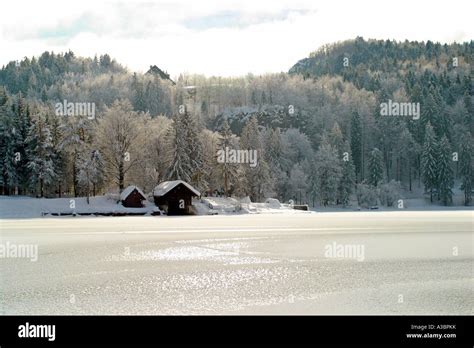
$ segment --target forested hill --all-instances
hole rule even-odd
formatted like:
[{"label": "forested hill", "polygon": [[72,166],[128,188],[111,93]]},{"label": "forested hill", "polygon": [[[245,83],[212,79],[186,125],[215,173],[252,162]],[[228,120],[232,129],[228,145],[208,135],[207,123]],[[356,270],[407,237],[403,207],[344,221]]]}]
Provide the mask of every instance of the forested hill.
[{"label": "forested hill", "polygon": [[119,64],[107,54],[92,58],[87,58],[77,57],[72,51],[62,54],[56,54],[53,52],[45,52],[38,57],[26,58],[19,61],[9,63],[0,70],[0,85],[5,86],[10,93],[15,94],[21,91],[23,95],[30,94],[41,94],[45,95],[48,88],[58,82],[63,82],[68,74],[69,76],[88,75],[97,75],[105,73],[112,74],[126,72],[126,69]]},{"label": "forested hill", "polygon": [[[460,88],[467,89],[471,88],[469,79],[470,67],[473,61],[474,41],[462,43],[442,44],[429,41],[425,42],[409,41],[400,42],[388,40],[365,40],[358,36],[356,39],[332,44],[325,45],[305,58],[299,61],[289,70],[289,74],[300,74],[306,77],[320,77],[324,75],[341,76],[347,81],[353,82],[359,88],[364,88],[371,91],[379,91],[381,87],[381,80],[390,77],[403,80],[411,83],[415,82],[415,75],[426,72],[425,79],[433,78],[432,74],[439,77],[440,83],[454,87],[452,93],[457,94]],[[463,83],[464,87],[455,86]],[[430,82],[424,80],[420,82]]]},{"label": "forested hill", "polygon": [[79,57],[71,51],[65,53],[44,52],[38,57],[26,58],[22,60],[10,62],[0,70],[0,86],[3,86],[8,94],[13,95],[21,94],[24,98],[45,103],[54,103],[65,100],[94,102],[100,111],[106,106],[110,106],[116,99],[130,99],[137,111],[148,111],[154,115],[163,114],[171,115],[170,95],[168,85],[174,84],[167,73],[155,65],[151,67],[147,74],[135,74],[131,72],[107,54],[92,57]]}]

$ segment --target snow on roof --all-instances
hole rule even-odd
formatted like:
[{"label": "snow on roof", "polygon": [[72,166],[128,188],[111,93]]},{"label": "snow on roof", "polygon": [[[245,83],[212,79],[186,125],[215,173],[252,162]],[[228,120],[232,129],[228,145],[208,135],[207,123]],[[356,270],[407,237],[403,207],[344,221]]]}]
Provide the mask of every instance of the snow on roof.
[{"label": "snow on roof", "polygon": [[122,201],[126,199],[135,189],[144,197],[146,197],[144,193],[136,186],[132,185],[131,185],[124,189],[120,195],[120,200]]},{"label": "snow on roof", "polygon": [[180,184],[184,185],[195,194],[195,195],[200,196],[200,192],[198,191],[189,184],[184,181],[180,180],[177,180],[173,181],[166,181],[161,183],[157,186],[154,188],[153,193],[154,196],[162,196],[164,195],[174,188]]}]

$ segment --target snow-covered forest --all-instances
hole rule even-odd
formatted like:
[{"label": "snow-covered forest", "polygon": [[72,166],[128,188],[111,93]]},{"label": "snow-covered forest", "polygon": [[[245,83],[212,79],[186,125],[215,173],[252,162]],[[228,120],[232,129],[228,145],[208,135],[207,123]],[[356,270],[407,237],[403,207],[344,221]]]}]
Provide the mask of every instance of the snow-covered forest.
[{"label": "snow-covered forest", "polygon": [[[3,195],[28,195],[40,197],[67,197],[90,196],[120,191],[130,183],[149,193],[160,181],[181,179],[191,183],[204,194],[240,197],[249,196],[255,203],[271,198],[308,204],[312,206],[346,206],[353,199],[361,206],[383,205],[392,206],[402,197],[423,197],[434,204],[451,205],[454,191],[462,192],[464,205],[472,203],[474,115],[472,77],[473,42],[449,45],[430,42],[404,42],[356,39],[326,46],[297,63],[286,73],[227,78],[182,74],[174,80],[154,64],[145,75],[131,72],[107,55],[90,58],[77,57],[73,52],[57,54],[51,52],[5,65],[0,72],[0,188]],[[408,115],[381,115],[381,104],[390,101],[401,103],[414,103],[420,106],[419,118]],[[218,159],[219,150],[226,149],[256,151],[258,166]],[[58,111],[58,103],[69,108],[69,103],[88,103],[94,106],[94,113],[78,113],[76,109]]]}]

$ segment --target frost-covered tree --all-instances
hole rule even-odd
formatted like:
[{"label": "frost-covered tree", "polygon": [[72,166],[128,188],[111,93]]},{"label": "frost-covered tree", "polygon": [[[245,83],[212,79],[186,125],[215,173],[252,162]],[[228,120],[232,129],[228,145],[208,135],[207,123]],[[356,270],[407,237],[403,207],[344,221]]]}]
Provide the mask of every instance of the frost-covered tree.
[{"label": "frost-covered tree", "polygon": [[[228,161],[224,161],[223,163],[218,163],[217,166],[220,175],[222,176],[224,193],[227,196],[229,196],[229,191],[231,187],[235,185],[238,180],[239,170],[239,164],[233,163],[228,163]],[[225,120],[220,133],[218,145],[218,150],[226,151],[226,148],[235,149],[236,145],[236,141],[235,137],[230,129],[228,122]]]},{"label": "frost-covered tree", "polygon": [[0,169],[1,173],[0,178],[0,185],[3,186],[5,194],[10,194],[10,189],[18,184],[19,179],[16,167],[17,158],[16,153],[17,146],[20,140],[19,133],[18,121],[12,111],[12,106],[11,101],[6,92],[2,87],[0,90],[0,158]]},{"label": "frost-covered tree", "polygon": [[461,188],[464,193],[464,203],[467,207],[472,201],[472,195],[474,175],[474,166],[473,153],[474,151],[473,140],[469,133],[465,132],[461,138],[460,145],[460,155],[459,153],[460,168],[459,173],[461,177]]},{"label": "frost-covered tree", "polygon": [[106,171],[110,178],[118,187],[121,192],[123,189],[127,174],[142,158],[143,143],[144,137],[143,114],[133,111],[131,103],[127,100],[116,100],[110,108],[107,108],[103,116],[99,119],[96,132],[99,149],[106,167]]},{"label": "frost-covered tree", "polygon": [[206,180],[207,175],[202,142],[200,138],[200,129],[194,117],[186,110],[182,115],[178,114],[173,116],[173,121],[169,128],[166,136],[169,153],[167,154],[168,162],[168,170],[167,177],[171,180],[175,180],[180,179],[191,183],[200,190],[206,190],[208,184]]},{"label": "frost-covered tree", "polygon": [[281,144],[280,142],[281,154],[278,160],[282,169],[289,173],[295,164],[303,162],[305,160],[311,161],[314,157],[315,154],[308,136],[303,133],[299,130],[294,128],[289,128],[281,134]]},{"label": "frost-covered tree", "polygon": [[170,128],[172,122],[169,118],[162,116],[157,116],[146,120],[145,129],[145,142],[146,146],[142,149],[143,161],[140,161],[137,166],[132,169],[130,176],[133,180],[132,182],[140,187],[145,192],[149,192],[158,184],[162,181],[166,180],[167,166],[166,156],[170,153],[168,147],[166,135]]},{"label": "frost-covered tree", "polygon": [[335,202],[336,204],[338,183],[340,183],[342,171],[340,160],[336,149],[331,146],[324,136],[323,140],[316,154],[315,161],[315,178],[316,182],[314,187],[315,189],[321,205],[326,206]]},{"label": "frost-covered tree", "polygon": [[356,175],[356,179],[361,177],[362,170],[363,166],[362,159],[362,129],[360,117],[358,113],[354,112],[351,118],[351,149]]},{"label": "frost-covered tree", "polygon": [[53,162],[55,170],[56,176],[55,185],[51,187],[52,190],[57,191],[59,197],[61,197],[64,185],[67,181],[67,177],[68,155],[64,149],[62,145],[64,140],[64,136],[62,132],[63,126],[61,116],[50,114],[49,121],[52,139],[52,143],[54,151]]},{"label": "frost-covered tree", "polygon": [[26,139],[30,125],[29,109],[27,104],[21,93],[16,97],[10,97],[5,89],[0,87],[0,186],[3,186],[3,194],[10,194],[18,192],[23,192],[28,185],[30,176],[27,166],[26,145]]},{"label": "frost-covered tree", "polygon": [[426,126],[422,153],[421,158],[421,162],[423,182],[425,187],[425,191],[430,192],[430,201],[433,202],[433,194],[438,185],[438,163],[439,149],[435,134],[433,128],[429,122]]},{"label": "frost-covered tree", "polygon": [[400,183],[392,179],[389,183],[381,184],[379,190],[379,194],[380,202],[388,207],[390,207],[394,205],[396,201],[397,201],[401,198],[400,195],[401,188]]},{"label": "frost-covered tree", "polygon": [[44,191],[45,185],[50,185],[56,176],[53,160],[54,156],[54,150],[51,133],[47,120],[47,110],[40,107],[33,116],[32,122],[27,137],[28,148],[27,152],[28,162],[27,166],[30,171],[30,184],[33,189],[39,189],[39,196],[44,198]]},{"label": "frost-covered tree", "polygon": [[189,164],[191,171],[191,183],[200,191],[207,189],[206,174],[205,160],[204,157],[202,141],[200,137],[200,134],[202,130],[193,114],[186,111],[181,117],[181,122],[180,124],[183,129],[179,130],[185,134],[185,140],[184,144],[189,160]]},{"label": "frost-covered tree", "polygon": [[412,135],[406,127],[402,132],[400,138],[399,144],[397,148],[399,155],[399,172],[399,179],[403,179],[404,175],[408,177],[408,187],[411,192],[412,189],[412,179],[414,175],[414,170],[417,158],[420,153],[421,149],[418,143],[414,139]]},{"label": "frost-covered tree", "polygon": [[[71,166],[72,182],[72,187],[75,198],[79,195],[78,185],[79,187],[78,178],[78,162],[80,157],[86,151],[87,145],[92,135],[92,122],[85,117],[73,116],[61,116],[61,121],[60,130],[62,137],[58,145],[58,150],[65,154],[68,158]],[[63,179],[61,176],[60,179],[59,185]]]},{"label": "frost-covered tree", "polygon": [[375,187],[381,182],[383,181],[384,173],[384,169],[383,154],[378,148],[374,148],[370,153],[368,165],[368,174],[367,183]]},{"label": "frost-covered tree", "polygon": [[93,150],[86,151],[79,157],[78,164],[78,182],[84,187],[86,192],[87,202],[89,205],[89,199],[92,189],[92,195],[95,195],[97,186],[101,184],[103,180],[104,172],[103,173],[104,164],[100,152],[96,149],[91,149]]},{"label": "frost-covered tree", "polygon": [[338,151],[338,155],[342,158],[342,153],[345,145],[344,142],[344,138],[340,127],[338,123],[336,122],[335,122],[333,127],[329,133],[328,139],[332,147],[336,149]]},{"label": "frost-covered tree", "polygon": [[351,195],[354,189],[355,181],[355,169],[353,164],[352,157],[350,151],[350,147],[348,142],[345,142],[342,146],[341,168],[342,167],[340,180],[338,184],[338,188],[337,203],[341,204],[345,206],[349,203]]},{"label": "frost-covered tree", "polygon": [[452,155],[450,146],[449,141],[444,134],[439,144],[439,155],[437,159],[437,169],[438,196],[444,205],[447,205],[452,202],[452,196],[453,194],[452,189],[454,182],[453,178],[452,161]]},{"label": "frost-covered tree", "polygon": [[245,191],[247,195],[249,195],[252,201],[260,201],[266,196],[271,195],[273,188],[273,181],[268,164],[264,159],[262,142],[256,117],[252,117],[244,126],[240,140],[240,149],[251,151],[256,151],[257,155],[257,165],[253,167],[246,163],[242,164],[244,168],[246,186]]},{"label": "frost-covered tree", "polygon": [[361,184],[357,184],[356,191],[357,200],[360,207],[369,208],[369,207],[377,205],[378,199],[377,190],[374,186],[363,183],[359,183]]},{"label": "frost-covered tree", "polygon": [[176,114],[172,119],[173,121],[169,128],[166,136],[169,149],[169,153],[167,155],[168,168],[167,177],[170,180],[182,180],[187,182],[191,182],[193,174],[193,169],[191,163],[186,136],[186,132],[182,128],[182,119]]},{"label": "frost-covered tree", "polygon": [[309,182],[308,177],[305,173],[301,165],[299,164],[295,164],[290,173],[288,182],[289,190],[292,195],[292,199],[300,204],[307,203],[307,194],[309,187]]}]

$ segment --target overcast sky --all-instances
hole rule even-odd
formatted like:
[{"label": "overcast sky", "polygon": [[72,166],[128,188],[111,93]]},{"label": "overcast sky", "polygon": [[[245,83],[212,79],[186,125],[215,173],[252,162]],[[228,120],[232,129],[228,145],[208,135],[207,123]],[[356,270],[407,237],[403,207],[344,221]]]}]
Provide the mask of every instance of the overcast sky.
[{"label": "overcast sky", "polygon": [[70,49],[80,56],[93,56],[108,53],[119,62],[133,71],[145,71],[154,63],[174,76],[182,72],[201,73],[208,75],[240,75],[244,74],[286,71],[297,61],[324,44],[362,36],[366,38],[409,40],[430,40],[443,42],[466,41],[474,38],[472,15],[474,11],[474,0],[436,1],[393,0],[389,1],[349,0],[345,1],[333,0],[320,1],[310,0],[239,0],[235,1],[209,0],[112,1],[108,2],[96,0],[64,1],[38,1],[8,0],[1,3],[0,22],[0,65],[25,57],[37,56],[46,51],[64,52]]}]

